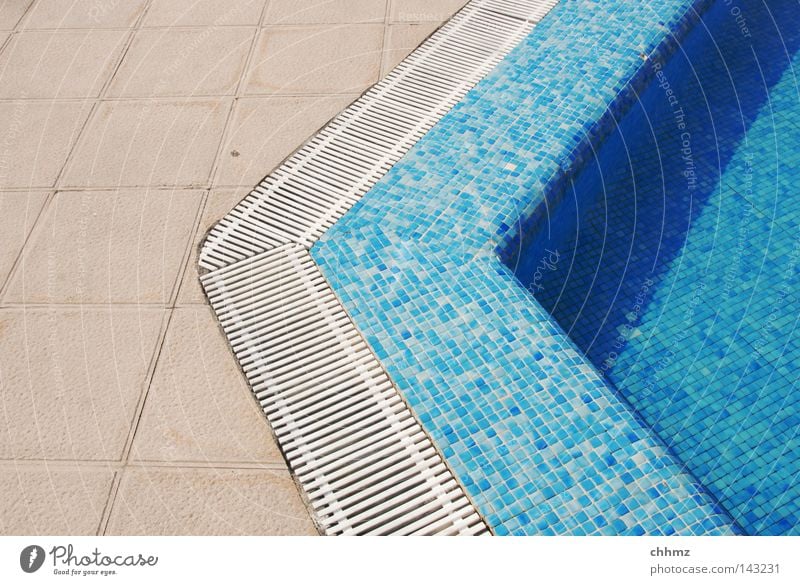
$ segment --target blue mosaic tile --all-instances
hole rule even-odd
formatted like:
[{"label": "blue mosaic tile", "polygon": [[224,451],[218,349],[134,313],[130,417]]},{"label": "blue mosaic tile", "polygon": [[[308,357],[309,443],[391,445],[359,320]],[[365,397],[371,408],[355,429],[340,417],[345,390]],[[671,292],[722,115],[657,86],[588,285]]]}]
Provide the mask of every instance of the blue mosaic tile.
[{"label": "blue mosaic tile", "polygon": [[[589,360],[583,351],[504,264],[532,245],[527,230],[537,224],[544,198],[567,190],[576,169],[591,164],[594,145],[614,133],[623,112],[634,105],[648,78],[650,64],[672,53],[708,5],[709,1],[664,0],[656,12],[650,4],[619,1],[562,0],[526,40],[437,125],[312,249],[312,254],[361,331],[486,518],[497,534],[728,534],[741,529]],[[558,228],[569,232],[569,221]]]}]

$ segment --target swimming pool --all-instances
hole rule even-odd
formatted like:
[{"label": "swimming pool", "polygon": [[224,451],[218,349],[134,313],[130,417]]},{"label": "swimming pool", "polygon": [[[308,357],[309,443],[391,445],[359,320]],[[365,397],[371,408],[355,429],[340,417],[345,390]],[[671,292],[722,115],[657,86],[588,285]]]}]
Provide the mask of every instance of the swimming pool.
[{"label": "swimming pool", "polygon": [[707,0],[665,0],[654,6],[625,0],[561,0],[518,47],[437,124],[311,248],[311,255],[349,314],[495,534],[731,534],[742,530],[616,391],[602,377],[537,300],[528,293],[505,264],[519,250],[520,232],[545,196],[556,190],[614,124],[614,115],[626,109],[645,80],[642,55],[657,61],[671,55],[711,2]]},{"label": "swimming pool", "polygon": [[798,283],[800,278],[800,11],[795,1],[762,2],[718,0],[667,62],[647,61],[651,79],[627,112],[620,112],[614,129],[559,192],[551,194],[520,230],[522,247],[506,260],[520,280],[590,360],[593,365],[747,534],[797,534],[800,518],[800,347]]}]

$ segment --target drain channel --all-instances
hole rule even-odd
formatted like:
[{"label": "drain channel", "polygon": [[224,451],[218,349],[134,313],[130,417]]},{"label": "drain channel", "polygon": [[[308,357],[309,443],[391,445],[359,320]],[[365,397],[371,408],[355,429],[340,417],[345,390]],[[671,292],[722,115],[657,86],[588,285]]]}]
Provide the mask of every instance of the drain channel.
[{"label": "drain channel", "polygon": [[334,294],[307,250],[391,168],[391,167],[531,30],[558,0],[473,0],[392,71],[386,78],[364,94],[266,178],[210,231],[201,249],[199,265],[208,271],[200,280],[250,386],[266,414],[291,469],[303,489],[319,526],[327,534],[488,534],[490,530]]},{"label": "drain channel", "polygon": [[306,249],[298,244],[286,244],[205,276],[202,281],[216,314],[292,468],[316,514],[316,519],[327,534],[486,534],[486,526],[339,303]]}]

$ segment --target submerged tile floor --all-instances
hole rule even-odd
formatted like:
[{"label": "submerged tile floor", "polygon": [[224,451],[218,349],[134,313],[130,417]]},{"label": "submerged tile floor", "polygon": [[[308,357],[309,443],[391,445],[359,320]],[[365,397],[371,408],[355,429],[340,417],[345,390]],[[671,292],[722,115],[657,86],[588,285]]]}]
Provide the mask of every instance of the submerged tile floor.
[{"label": "submerged tile floor", "polygon": [[[106,6],[93,1],[9,0],[0,3],[0,173],[0,208],[4,225],[0,255],[0,376],[4,429],[0,434],[0,534],[100,534],[316,533],[283,462],[197,285],[195,248],[202,233],[280,161],[462,5],[462,1],[361,0],[357,3],[271,0],[133,0]],[[341,80],[291,76],[282,63],[312,69],[324,63],[314,60],[345,32],[352,43],[339,48]],[[218,55],[197,59],[203,45],[190,41],[209,38],[218,48]],[[78,47],[72,71],[58,63],[67,47]],[[158,56],[147,48],[177,46],[187,41],[186,50]],[[280,44],[285,61],[271,53]]]}]

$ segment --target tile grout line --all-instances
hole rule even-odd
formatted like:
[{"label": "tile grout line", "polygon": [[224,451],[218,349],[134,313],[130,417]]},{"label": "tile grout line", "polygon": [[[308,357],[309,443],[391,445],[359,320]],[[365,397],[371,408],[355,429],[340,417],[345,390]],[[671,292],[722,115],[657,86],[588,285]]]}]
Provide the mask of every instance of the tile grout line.
[{"label": "tile grout line", "polygon": [[[46,197],[30,225],[30,229],[26,230],[22,245],[15,256],[10,269],[2,283],[0,283],[0,308],[4,307],[2,300],[4,298],[6,291],[9,286],[17,266],[21,261],[23,253],[28,244],[33,236],[34,230],[36,226],[40,221],[49,203],[55,196],[55,191],[48,188]],[[31,189],[19,193],[32,193]],[[2,191],[5,193],[11,193],[7,191]]]},{"label": "tile grout line", "polygon": [[207,185],[189,240],[187,254],[178,275],[170,305],[173,309],[177,307],[180,294],[183,288],[183,284],[191,268],[189,264],[192,257],[192,252],[199,232],[202,228],[203,219],[211,197],[212,190],[221,160],[238,101],[241,96],[241,90],[248,75],[251,62],[255,53],[260,35],[261,25],[266,16],[270,0],[265,0],[261,8],[261,12],[246,56],[241,66],[239,77],[231,97],[231,105],[228,111],[212,166],[209,173]]},{"label": "tile grout line", "polygon": [[121,480],[121,467],[119,467],[114,469],[112,480],[107,497],[105,499],[95,533],[96,536],[101,536],[105,535],[106,528],[112,507],[112,498],[118,491]]},{"label": "tile grout line", "polygon": [[93,104],[91,109],[79,131],[59,172],[54,183],[54,188],[58,191],[65,172],[69,165],[86,129],[95,115],[99,104],[103,102],[107,92],[111,84],[116,76],[132,45],[140,24],[150,5],[155,0],[147,0],[146,4],[133,26],[129,29],[125,45],[118,58],[117,62],[101,88],[97,96],[93,98]]},{"label": "tile grout line", "polygon": [[7,36],[0,45],[0,55],[1,57],[5,49],[10,43],[12,38],[14,37],[15,33],[14,31],[2,31],[0,34],[7,33]]},{"label": "tile grout line", "polygon": [[[81,141],[86,131],[97,112],[102,101],[125,60],[143,20],[154,0],[146,0],[144,5],[134,24],[130,28],[124,47],[113,70],[104,83],[76,137],[53,185],[57,191]],[[113,509],[124,474],[124,464],[119,470],[115,471],[98,525],[97,534],[104,534]],[[143,404],[143,399],[149,387],[150,380],[155,370],[155,357],[158,353],[163,339],[160,332],[154,347],[154,353],[150,361],[152,372],[150,366],[143,382],[143,386],[140,390],[140,396],[131,425],[126,443],[123,448],[123,456],[128,445],[128,441],[132,441],[132,431]],[[171,314],[167,312],[166,321],[168,325]],[[166,325],[162,334],[166,337]],[[89,189],[83,189],[84,194]]]},{"label": "tile grout line", "polygon": [[[198,93],[187,94],[183,93],[167,94],[152,96],[145,95],[133,96],[99,96],[95,98],[91,97],[55,97],[0,98],[0,103],[12,103],[23,101],[34,103],[38,102],[47,104],[62,103],[82,103],[90,100],[94,100],[100,103],[113,102],[140,102],[145,101],[182,99],[186,101],[198,101],[223,98],[254,99],[310,98],[322,98],[332,96],[358,98],[364,93],[351,90],[345,90],[321,93],[310,91],[295,91],[260,93],[250,93],[239,95],[232,93],[202,94]],[[52,187],[52,185],[44,185],[41,187]]]},{"label": "tile grout line", "polygon": [[162,323],[146,373],[141,386],[137,402],[120,459],[120,467],[118,471],[118,481],[113,482],[108,499],[106,512],[101,522],[101,527],[104,534],[113,511],[119,489],[125,474],[125,470],[129,463],[133,445],[149,391],[152,385],[157,367],[166,341],[170,324],[174,310],[167,308],[164,312]]},{"label": "tile grout line", "polygon": [[381,47],[381,51],[378,77],[378,81],[382,80],[386,74],[386,65],[387,55],[386,55],[390,32],[390,27],[389,23],[390,19],[390,14],[393,6],[393,0],[385,0],[383,27],[383,35]]},{"label": "tile grout line", "polygon": [[38,0],[31,0],[27,7],[22,14],[15,24],[12,33],[20,31],[19,27],[27,18],[31,11],[34,5],[37,4]]},{"label": "tile grout line", "polygon": [[249,49],[241,69],[240,74],[233,92],[229,97],[231,97],[231,104],[221,134],[220,139],[208,178],[209,189],[211,189],[214,185],[223,154],[224,149],[230,133],[235,111],[239,100],[242,96],[242,91],[246,80],[249,76],[251,64],[255,54],[261,35],[261,25],[266,15],[270,2],[267,0],[262,7],[258,25],[255,30]]},{"label": "tile grout line", "polygon": [[175,310],[184,280],[186,276],[192,256],[192,250],[195,246],[196,235],[201,226],[204,215],[211,193],[210,189],[205,189],[202,193],[200,202],[195,217],[181,261],[177,271],[176,279],[166,300],[167,307]]},{"label": "tile grout line", "polygon": [[31,311],[44,310],[50,310],[56,308],[66,310],[106,310],[112,307],[118,310],[136,310],[149,311],[164,310],[172,308],[167,303],[125,302],[77,302],[73,303],[63,302],[43,303],[45,302],[26,302],[7,302],[0,303],[0,309],[7,310],[27,310]]},{"label": "tile grout line", "polygon": [[[29,230],[25,243],[13,265],[0,291],[0,303],[4,300],[11,283],[18,272],[18,267],[23,264],[23,256],[34,235],[34,231],[39,232],[42,228],[37,227],[43,225],[59,189],[61,179],[71,160],[85,131],[98,108],[100,102],[115,75],[118,71],[133,41],[137,28],[153,0],[148,0],[133,26],[128,29],[128,34],[116,63],[96,96],[78,99],[74,99],[74,103],[91,103],[88,113],[71,141],[68,152],[52,184],[44,190],[50,191],[51,194],[44,203],[34,223]],[[36,1],[35,0],[29,6],[27,11],[18,22],[17,27],[22,22]],[[57,99],[50,102],[55,103]]]},{"label": "tile grout line", "polygon": [[120,470],[123,466],[132,467],[158,467],[171,468],[214,469],[220,466],[232,469],[257,469],[276,470],[288,472],[282,460],[265,460],[261,461],[233,460],[169,460],[149,459],[133,460],[127,463],[116,459],[54,459],[33,458],[29,459],[0,459],[0,469],[24,467],[29,468],[37,468],[45,465],[52,468],[67,469],[80,468],[89,470],[94,469],[107,469]]}]

